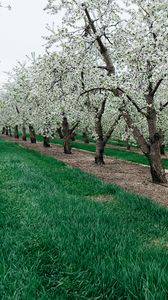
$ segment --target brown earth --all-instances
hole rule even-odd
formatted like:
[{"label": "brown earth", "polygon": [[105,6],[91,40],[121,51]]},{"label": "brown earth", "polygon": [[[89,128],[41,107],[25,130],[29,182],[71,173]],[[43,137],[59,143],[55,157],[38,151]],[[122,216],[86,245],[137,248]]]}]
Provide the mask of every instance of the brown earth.
[{"label": "brown earth", "polygon": [[[94,160],[94,154],[83,150],[73,149],[73,154],[69,155],[63,153],[63,148],[59,145],[52,144],[50,148],[44,148],[42,143],[32,144],[28,141],[24,142],[21,139],[17,140],[13,138],[6,138],[11,141],[17,142],[21,146],[26,148],[33,149],[40,152],[51,156],[66,163],[67,164],[81,169],[89,173],[93,174],[107,182],[114,183],[122,187],[126,190],[137,193],[144,196],[151,198],[156,201],[168,206],[168,185],[157,185],[152,183],[150,174],[149,167],[135,163],[133,163],[114,158],[105,157],[106,164],[102,166],[95,165]],[[168,173],[167,178],[168,180]]]}]

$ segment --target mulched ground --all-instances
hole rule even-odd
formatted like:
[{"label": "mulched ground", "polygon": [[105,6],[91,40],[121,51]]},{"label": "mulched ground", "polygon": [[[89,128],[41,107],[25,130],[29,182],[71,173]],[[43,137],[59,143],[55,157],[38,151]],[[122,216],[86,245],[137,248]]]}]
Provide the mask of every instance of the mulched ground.
[{"label": "mulched ground", "polygon": [[[94,154],[83,150],[73,149],[73,154],[69,155],[63,153],[63,148],[59,145],[52,144],[50,148],[44,148],[42,143],[32,144],[28,141],[24,142],[20,139],[16,141],[16,139],[7,137],[7,139],[18,143],[23,147],[31,149],[44,153],[64,162],[69,165],[79,168],[85,171],[95,175],[100,178],[107,182],[114,183],[120,186],[129,191],[137,193],[151,198],[167,206],[168,206],[168,184],[163,186],[154,184],[151,181],[149,167],[134,163],[129,162],[114,158],[106,157],[105,162],[106,164],[102,166],[98,166],[94,164]],[[168,177],[168,173],[166,176]]]}]

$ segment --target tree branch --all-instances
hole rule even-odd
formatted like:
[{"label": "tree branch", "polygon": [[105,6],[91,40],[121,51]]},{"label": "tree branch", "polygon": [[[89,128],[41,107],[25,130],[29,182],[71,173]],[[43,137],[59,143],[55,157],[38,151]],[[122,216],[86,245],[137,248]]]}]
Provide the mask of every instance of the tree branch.
[{"label": "tree branch", "polygon": [[16,110],[19,115],[20,113],[20,112],[16,104]]},{"label": "tree branch", "polygon": [[136,125],[134,123],[131,117],[131,116],[128,111],[124,109],[123,111],[122,109],[122,114],[128,127],[133,130],[132,131],[132,132],[135,139],[140,146],[141,149],[144,154],[148,155],[149,153],[149,147],[147,142],[143,135]]},{"label": "tree branch", "polygon": [[[99,35],[97,36],[96,36],[96,40],[99,46],[100,50],[100,52],[106,64],[107,69],[108,71],[108,75],[115,74],[115,68],[112,62],[109,52],[107,48],[102,41],[102,39]],[[91,17],[89,12],[85,4],[83,2],[82,6],[84,9],[84,11],[88,20],[90,28],[91,28],[92,32],[96,35],[97,33],[97,31],[94,22]]]},{"label": "tree branch", "polygon": [[161,84],[163,80],[163,78],[161,78],[156,84],[151,94],[153,95],[151,96],[154,96]]},{"label": "tree branch", "polygon": [[70,130],[70,134],[74,133],[73,132],[79,124],[80,122],[79,121],[77,122],[76,123]]},{"label": "tree branch", "polygon": [[98,87],[96,88],[92,88],[86,91],[82,92],[79,96],[80,97],[84,95],[92,92],[97,92],[98,90],[101,94],[102,91],[107,91],[112,92],[112,89],[108,88],[110,89],[102,87]]},{"label": "tree branch", "polygon": [[84,76],[84,71],[82,69],[81,74],[81,79],[82,89],[84,90],[85,89]]},{"label": "tree branch", "polygon": [[105,97],[101,104],[101,107],[97,115],[97,118],[100,120],[104,112],[105,108],[106,100],[107,100],[107,96],[105,96]]},{"label": "tree branch", "polygon": [[105,135],[104,140],[104,144],[105,146],[107,142],[111,136],[115,128],[119,121],[122,116],[122,112],[121,114],[120,112],[117,118],[111,126]]},{"label": "tree branch", "polygon": [[147,114],[141,110],[144,108],[140,108],[138,104],[127,94],[126,94],[124,90],[120,88],[117,88],[117,90],[126,95],[127,99],[136,107],[137,111],[143,115],[143,116],[147,117]]},{"label": "tree branch", "polygon": [[97,88],[93,88],[83,92],[84,93],[81,93],[79,97],[84,95],[88,93],[99,91],[101,92],[102,91],[106,91],[111,92],[117,97],[122,96],[122,94],[125,94],[128,100],[136,107],[137,111],[143,115],[143,116],[147,117],[147,114],[141,110],[144,108],[140,108],[136,102],[127,94],[126,94],[124,90],[120,88],[119,87],[115,89],[113,88],[107,88],[99,87]]},{"label": "tree branch", "polygon": [[167,102],[163,104],[161,102],[160,105],[160,111],[161,111],[168,106],[168,100]]}]

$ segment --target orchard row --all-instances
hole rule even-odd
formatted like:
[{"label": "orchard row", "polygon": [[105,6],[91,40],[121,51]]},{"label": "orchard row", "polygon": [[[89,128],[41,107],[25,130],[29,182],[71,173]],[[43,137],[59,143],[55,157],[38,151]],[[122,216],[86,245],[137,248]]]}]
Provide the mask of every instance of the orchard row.
[{"label": "orchard row", "polygon": [[146,0],[126,1],[112,1],[99,0],[85,2],[64,0],[48,0],[47,11],[56,15],[62,11],[62,24],[59,29],[49,28],[49,34],[46,38],[46,53],[38,58],[32,55],[27,64],[18,64],[9,75],[9,79],[1,91],[0,104],[0,122],[3,132],[15,127],[15,136],[19,127],[23,129],[23,139],[26,135],[25,129],[29,128],[32,140],[35,131],[43,135],[47,146],[47,139],[59,131],[64,135],[64,153],[71,153],[70,142],[75,130],[84,130],[86,136],[90,135],[96,139],[96,152],[95,163],[104,164],[104,148],[112,134],[116,138],[125,139],[129,138],[137,143],[149,161],[152,179],[156,183],[166,183],[166,175],[161,159],[160,148],[168,139],[168,92],[168,33],[167,0],[153,1]]}]

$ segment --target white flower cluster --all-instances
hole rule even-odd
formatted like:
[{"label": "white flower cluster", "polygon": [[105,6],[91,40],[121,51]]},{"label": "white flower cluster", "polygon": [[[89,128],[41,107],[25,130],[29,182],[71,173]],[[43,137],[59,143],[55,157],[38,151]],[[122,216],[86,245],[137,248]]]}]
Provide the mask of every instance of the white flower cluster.
[{"label": "white flower cluster", "polygon": [[[62,123],[63,116],[67,117],[69,124],[73,125],[78,122],[81,129],[87,127],[95,136],[95,121],[102,106],[104,99],[106,99],[102,120],[103,131],[106,132],[117,115],[123,102],[131,117],[146,138],[150,135],[146,117],[153,109],[157,114],[157,126],[167,127],[167,116],[162,109],[167,107],[168,97],[168,57],[167,53],[168,45],[168,27],[167,0],[133,0],[125,1],[105,0],[86,1],[74,0],[49,0],[45,9],[52,14],[58,14],[62,9],[63,17],[62,27],[58,29],[50,28],[50,35],[46,37],[47,43],[47,54],[36,59],[28,66],[19,65],[12,71],[12,76],[1,91],[0,104],[0,126],[13,126],[17,124],[26,126],[32,124],[40,133],[46,128],[52,132],[56,130]],[[115,132],[122,137],[126,131],[122,121]],[[59,51],[50,53],[49,48],[56,44]],[[151,103],[149,99],[148,94],[153,95]]]}]

